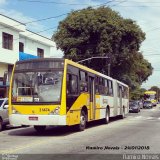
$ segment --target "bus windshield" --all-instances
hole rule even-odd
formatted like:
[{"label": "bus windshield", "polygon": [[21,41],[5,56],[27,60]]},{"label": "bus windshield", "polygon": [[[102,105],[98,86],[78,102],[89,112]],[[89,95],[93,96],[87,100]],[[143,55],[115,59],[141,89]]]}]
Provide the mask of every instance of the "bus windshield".
[{"label": "bus windshield", "polygon": [[55,70],[57,71],[52,70],[48,70],[44,71],[36,71],[35,72],[31,71],[26,71],[20,72],[22,71],[16,72],[14,74],[13,81],[12,98],[12,102],[37,102],[35,103],[42,102],[55,102],[60,101],[61,93],[61,89],[63,72],[61,71]]},{"label": "bus windshield", "polygon": [[149,100],[156,99],[156,95],[154,94],[145,94],[144,97],[146,99],[151,99]]}]

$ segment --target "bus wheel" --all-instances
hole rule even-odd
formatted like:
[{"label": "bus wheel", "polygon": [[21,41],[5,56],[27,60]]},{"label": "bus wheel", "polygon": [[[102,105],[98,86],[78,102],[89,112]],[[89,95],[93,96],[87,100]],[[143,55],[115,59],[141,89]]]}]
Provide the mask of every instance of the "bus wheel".
[{"label": "bus wheel", "polygon": [[79,131],[83,131],[86,127],[86,115],[84,111],[82,109],[80,117],[80,124],[77,125],[77,130]]},{"label": "bus wheel", "polygon": [[105,118],[102,120],[104,124],[108,124],[109,122],[109,111],[107,107],[106,109]]},{"label": "bus wheel", "polygon": [[46,126],[34,126],[34,129],[38,132],[43,132],[46,128]]}]

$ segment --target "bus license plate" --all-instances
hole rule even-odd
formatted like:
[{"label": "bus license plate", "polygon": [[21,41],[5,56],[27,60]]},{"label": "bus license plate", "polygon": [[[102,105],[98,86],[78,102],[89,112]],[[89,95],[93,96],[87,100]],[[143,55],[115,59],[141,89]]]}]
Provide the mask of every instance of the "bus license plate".
[{"label": "bus license plate", "polygon": [[38,121],[38,117],[29,117],[29,120],[36,121]]}]

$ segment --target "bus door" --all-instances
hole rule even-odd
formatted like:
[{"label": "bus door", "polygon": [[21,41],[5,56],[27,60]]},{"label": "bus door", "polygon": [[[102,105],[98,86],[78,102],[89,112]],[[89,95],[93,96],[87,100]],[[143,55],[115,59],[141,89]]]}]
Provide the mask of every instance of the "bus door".
[{"label": "bus door", "polygon": [[120,109],[120,113],[121,115],[123,110],[122,103],[122,86],[119,86],[119,105]]},{"label": "bus door", "polygon": [[89,105],[90,103],[90,118],[91,120],[95,119],[95,78],[91,76],[89,76],[89,96],[90,94],[89,99],[89,103],[90,101]]}]

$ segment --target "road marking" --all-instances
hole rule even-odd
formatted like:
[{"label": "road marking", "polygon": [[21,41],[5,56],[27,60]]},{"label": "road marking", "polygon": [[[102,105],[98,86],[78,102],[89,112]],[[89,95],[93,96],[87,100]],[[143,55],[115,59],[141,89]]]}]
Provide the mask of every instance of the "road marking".
[{"label": "road marking", "polygon": [[134,121],[147,120],[156,120],[154,121],[159,120],[160,120],[160,116],[159,118],[157,117],[149,117],[139,116],[133,117],[129,116],[129,120]]},{"label": "road marking", "polygon": [[145,118],[148,120],[155,118],[153,117],[147,117],[149,118]]},{"label": "road marking", "polygon": [[134,118],[138,119],[143,117],[142,116],[137,116]]}]

